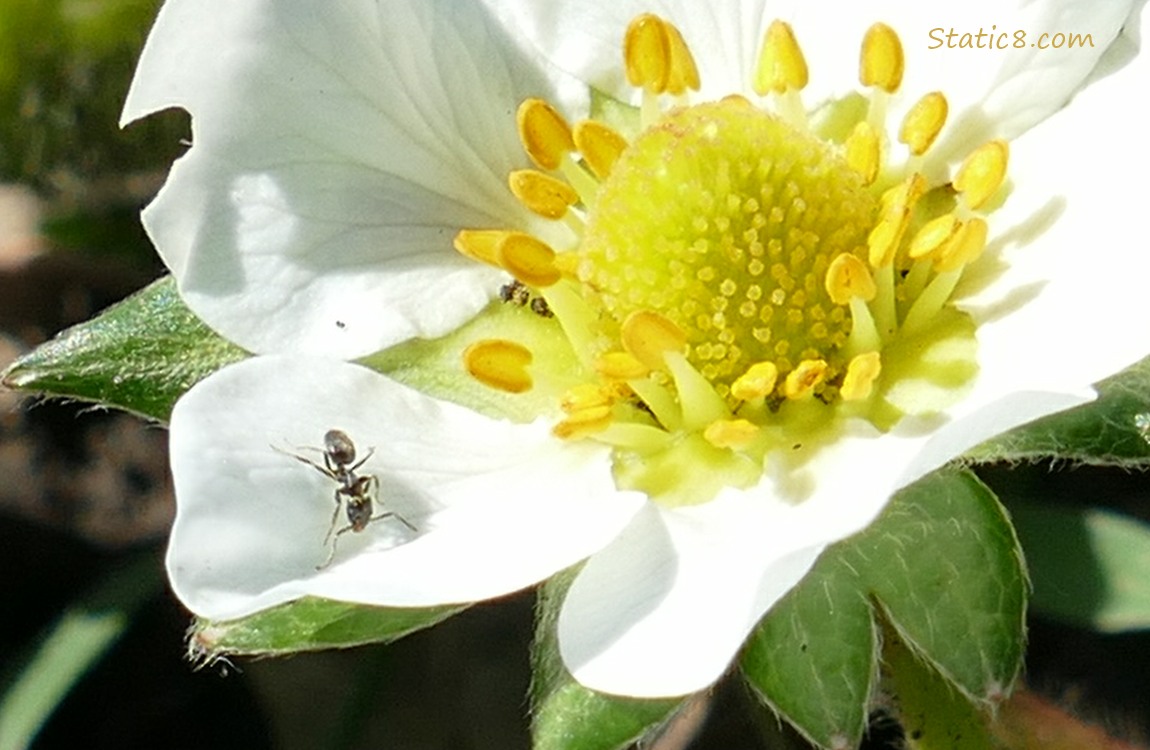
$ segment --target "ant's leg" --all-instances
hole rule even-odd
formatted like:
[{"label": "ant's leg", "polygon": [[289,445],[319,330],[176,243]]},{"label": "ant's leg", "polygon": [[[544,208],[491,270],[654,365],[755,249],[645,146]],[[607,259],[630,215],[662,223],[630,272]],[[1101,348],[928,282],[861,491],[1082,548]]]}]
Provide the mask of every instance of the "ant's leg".
[{"label": "ant's leg", "polygon": [[336,551],[338,539],[341,535],[353,529],[352,525],[348,525],[338,530],[331,539],[331,542],[328,554],[324,562],[320,565],[316,566],[316,570],[321,570],[330,565],[334,558]]},{"label": "ant's leg", "polygon": [[418,529],[397,512],[389,511],[373,517],[369,520],[374,521],[381,520],[392,516],[402,523],[413,532],[418,532]]},{"label": "ant's leg", "polygon": [[333,538],[333,532],[338,521],[340,511],[343,507],[341,497],[341,490],[337,489],[334,496],[335,507],[324,542],[326,546]]},{"label": "ant's leg", "polygon": [[[339,477],[328,467],[322,466],[314,461],[303,456],[286,451],[273,445],[269,445],[272,449],[282,454],[292,458],[315,469],[325,476],[332,480],[339,481]],[[325,465],[328,460],[325,455]]]},{"label": "ant's leg", "polygon": [[365,454],[359,461],[346,470],[350,473],[356,471],[374,455],[375,449],[374,447],[370,447]]},{"label": "ant's leg", "polygon": [[[388,511],[372,518],[371,521],[382,519],[388,517],[394,517],[402,523],[413,532],[418,532],[418,529],[401,515],[393,511]],[[378,498],[379,481],[377,475],[369,475],[369,484],[370,488],[369,492],[373,500]]]}]

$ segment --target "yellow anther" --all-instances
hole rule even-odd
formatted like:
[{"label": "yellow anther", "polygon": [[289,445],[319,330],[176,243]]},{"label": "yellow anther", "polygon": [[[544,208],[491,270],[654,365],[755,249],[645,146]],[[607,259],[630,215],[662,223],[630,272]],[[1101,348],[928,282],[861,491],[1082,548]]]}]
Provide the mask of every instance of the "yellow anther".
[{"label": "yellow anther", "polygon": [[517,110],[517,125],[520,138],[526,152],[533,162],[542,169],[553,170],[559,167],[564,155],[575,149],[570,125],[549,103],[539,99],[525,99]]},{"label": "yellow anther", "polygon": [[905,67],[903,49],[897,33],[890,27],[881,23],[876,23],[867,30],[863,42],[860,57],[860,81],[863,86],[876,86],[889,93],[895,92],[901,84]]},{"label": "yellow anther", "polygon": [[862,400],[870,396],[876,381],[881,372],[881,360],[879,352],[868,352],[854,357],[850,362],[840,390],[840,395],[843,400],[848,401]]},{"label": "yellow anther", "polygon": [[610,406],[603,406],[583,410],[573,413],[552,427],[552,434],[561,439],[578,439],[601,431],[612,425],[612,410]]},{"label": "yellow anther", "polygon": [[610,407],[614,400],[612,391],[600,385],[593,383],[583,383],[568,390],[560,400],[560,406],[563,411],[570,414],[590,409],[597,409],[605,406]]},{"label": "yellow anther", "polygon": [[573,132],[574,142],[593,173],[601,180],[606,179],[618,158],[629,144],[624,137],[606,125],[593,120],[587,120],[577,124]]},{"label": "yellow anther", "polygon": [[829,267],[825,279],[825,287],[834,304],[848,305],[855,296],[869,302],[877,294],[877,287],[872,275],[864,262],[855,255],[844,253],[836,257]]},{"label": "yellow anther", "polygon": [[664,358],[667,353],[674,352],[684,353],[686,349],[686,335],[674,322],[655,312],[646,310],[632,312],[624,321],[621,328],[621,340],[625,350],[650,369],[663,369],[665,365]]},{"label": "yellow anther", "polygon": [[908,256],[915,260],[933,255],[947,245],[960,227],[957,217],[953,214],[946,214],[930,221],[921,228],[908,246]]},{"label": "yellow anther", "polygon": [[792,90],[802,90],[808,83],[808,71],[807,64],[790,25],[780,20],[774,20],[766,31],[752,83],[755,91],[762,96],[772,92],[779,94]]},{"label": "yellow anther", "polygon": [[964,223],[935,260],[934,269],[941,273],[958,270],[977,259],[985,247],[988,234],[988,225],[983,219],[975,217]]},{"label": "yellow anther", "polygon": [[671,41],[666,22],[654,14],[647,13],[637,16],[629,25],[624,36],[624,62],[628,82],[633,86],[643,88],[654,93],[661,93],[666,90],[671,71]]},{"label": "yellow anther", "polygon": [[862,176],[865,186],[873,183],[877,177],[880,165],[880,158],[881,154],[879,136],[871,125],[866,121],[862,121],[857,124],[845,144],[847,164]]},{"label": "yellow anther", "polygon": [[627,352],[609,352],[598,357],[594,363],[594,367],[597,372],[610,380],[619,381],[625,381],[644,377],[650,373],[651,369],[638,360],[635,356]]},{"label": "yellow anther", "polygon": [[670,61],[669,73],[666,84],[665,92],[677,96],[684,94],[688,90],[698,90],[700,86],[700,79],[695,59],[677,27],[664,21],[669,41]]},{"label": "yellow anther", "polygon": [[886,191],[880,199],[880,219],[868,237],[868,261],[873,268],[883,268],[893,263],[904,234],[909,223],[910,213],[926,188],[925,180],[919,173],[914,173],[904,182]]},{"label": "yellow anther", "polygon": [[829,365],[823,360],[802,360],[794,370],[787,374],[783,387],[783,394],[787,399],[796,400],[810,396],[814,391],[816,387],[823,383],[826,377]]},{"label": "yellow anther", "polygon": [[504,230],[460,230],[453,241],[453,245],[456,250],[466,257],[497,267],[501,267],[496,250],[497,244],[510,233]]},{"label": "yellow anther", "polygon": [[561,273],[555,262],[556,254],[547,244],[530,235],[519,232],[507,232],[498,242],[495,247],[496,257],[499,265],[524,284],[538,288],[549,286],[559,281]]},{"label": "yellow anther", "polygon": [[933,143],[946,121],[948,114],[948,102],[941,92],[933,92],[925,95],[908,111],[902,123],[899,134],[899,141],[907,145],[912,155],[919,156],[926,152]]},{"label": "yellow anther", "polygon": [[532,353],[525,347],[517,343],[504,340],[489,339],[479,341],[466,348],[463,353],[464,364],[469,374],[487,386],[510,393],[522,393],[532,389],[533,381],[527,370],[533,359]]},{"label": "yellow anther", "polygon": [[556,268],[563,277],[575,280],[578,280],[578,271],[580,263],[579,257],[574,253],[561,253],[556,255],[554,262]]},{"label": "yellow anther", "polygon": [[511,172],[508,179],[510,190],[523,205],[536,214],[551,219],[563,218],[569,208],[579,200],[578,194],[568,183],[536,170],[517,170]]},{"label": "yellow anther", "polygon": [[778,368],[773,362],[763,361],[752,365],[745,373],[735,380],[731,387],[731,395],[742,401],[749,401],[764,398],[772,393],[776,385],[778,377]]},{"label": "yellow anther", "polygon": [[1008,143],[1001,140],[994,140],[982,145],[969,155],[960,168],[953,181],[954,188],[962,194],[964,202],[969,209],[976,209],[981,206],[997,192],[1005,178],[1009,153]]},{"label": "yellow anther", "polygon": [[712,445],[719,448],[740,449],[752,443],[759,434],[760,428],[747,420],[737,419],[733,420],[718,420],[708,425],[703,432],[703,437]]}]

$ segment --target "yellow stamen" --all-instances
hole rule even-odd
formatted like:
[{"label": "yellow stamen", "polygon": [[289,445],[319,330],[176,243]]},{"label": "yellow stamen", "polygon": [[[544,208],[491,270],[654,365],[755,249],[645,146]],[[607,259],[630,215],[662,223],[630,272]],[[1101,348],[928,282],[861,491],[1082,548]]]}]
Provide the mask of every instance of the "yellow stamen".
[{"label": "yellow stamen", "polygon": [[879,136],[873,127],[866,121],[861,121],[855,127],[845,144],[847,164],[862,176],[864,184],[869,185],[873,183],[877,177],[881,161],[880,157],[881,153]]},{"label": "yellow stamen", "polygon": [[902,45],[896,32],[890,27],[881,23],[876,23],[869,28],[864,38],[860,58],[860,81],[863,86],[876,86],[889,93],[895,93],[901,84],[905,65]]},{"label": "yellow stamen", "polygon": [[594,383],[582,383],[568,390],[560,400],[560,406],[563,411],[570,414],[590,409],[595,409],[605,406],[610,406],[614,401],[612,392],[606,388]]},{"label": "yellow stamen", "polygon": [[687,342],[686,335],[673,321],[649,309],[632,312],[624,321],[621,328],[621,338],[624,348],[639,361],[652,370],[665,368],[665,355],[672,352],[681,353],[685,351]]},{"label": "yellow stamen", "polygon": [[975,217],[964,223],[935,260],[935,270],[942,273],[958,270],[977,259],[985,247],[988,234],[988,224],[980,218]]},{"label": "yellow stamen", "polygon": [[872,351],[854,357],[850,362],[840,390],[840,396],[846,401],[854,401],[868,398],[872,392],[874,384],[881,372],[881,358],[878,352]]},{"label": "yellow stamen", "polygon": [[868,261],[873,268],[883,268],[893,263],[897,251],[909,222],[911,211],[926,188],[925,180],[920,174],[914,173],[904,182],[890,189],[882,196],[881,218],[868,237]]},{"label": "yellow stamen", "polygon": [[749,401],[764,398],[773,392],[778,378],[778,368],[773,362],[763,361],[753,365],[741,376],[735,380],[731,387],[731,395],[742,401]]},{"label": "yellow stamen", "polygon": [[495,267],[501,267],[496,250],[499,241],[507,236],[510,232],[503,230],[460,230],[453,241],[454,248],[463,255],[467,257]]},{"label": "yellow stamen", "polygon": [[637,16],[629,25],[624,36],[624,61],[628,82],[633,86],[657,93],[665,92],[671,68],[671,43],[665,22],[656,15],[647,13]]},{"label": "yellow stamen", "polygon": [[553,170],[559,167],[565,154],[573,151],[575,147],[570,127],[564,118],[548,103],[539,99],[528,99],[523,101],[517,112],[517,125],[520,138],[526,152],[533,162],[542,169]]},{"label": "yellow stamen", "polygon": [[556,254],[549,246],[531,235],[519,232],[507,232],[494,247],[500,265],[520,281],[529,286],[540,288],[549,286],[558,282],[562,275],[555,262]]},{"label": "yellow stamen", "polygon": [[916,260],[931,256],[947,245],[959,230],[960,225],[955,214],[946,214],[930,221],[921,228],[908,246],[908,256]]},{"label": "yellow stamen", "polygon": [[578,411],[573,413],[552,427],[552,434],[561,439],[576,439],[603,431],[612,424],[612,412],[610,406],[601,406]]},{"label": "yellow stamen", "polygon": [[753,88],[761,97],[771,93],[783,94],[790,90],[795,91],[805,88],[809,78],[807,64],[790,25],[776,19],[769,27],[765,33],[762,47],[753,78]]},{"label": "yellow stamen", "polygon": [[563,217],[571,206],[578,202],[579,196],[568,183],[536,170],[517,170],[510,172],[508,180],[510,190],[523,205],[536,214],[549,219],[558,219]]},{"label": "yellow stamen", "polygon": [[625,381],[644,377],[650,373],[651,369],[638,360],[635,356],[627,352],[609,352],[598,357],[593,364],[595,370],[606,378],[617,381]]},{"label": "yellow stamen", "polygon": [[533,354],[525,347],[517,343],[504,340],[489,339],[475,342],[463,351],[464,364],[469,374],[484,384],[496,389],[515,394],[525,392],[533,388],[533,379],[526,369],[533,361]]},{"label": "yellow stamen", "polygon": [[813,394],[815,388],[825,380],[828,369],[828,363],[822,360],[802,360],[799,365],[786,376],[783,388],[783,394],[787,399],[796,400],[808,397]]},{"label": "yellow stamen", "polygon": [[846,253],[835,258],[827,272],[825,279],[825,287],[833,302],[837,304],[847,304],[855,297],[868,301],[875,297],[877,289],[874,279],[865,263],[856,256]]},{"label": "yellow stamen", "polygon": [[1008,162],[1009,150],[1007,143],[1001,140],[994,140],[982,145],[968,156],[960,168],[953,181],[954,188],[962,194],[964,202],[969,209],[977,209],[995,194],[1004,181]]},{"label": "yellow stamen", "polygon": [[669,41],[670,60],[669,73],[666,85],[665,92],[677,96],[685,94],[687,90],[698,90],[700,86],[700,79],[696,63],[690,50],[677,27],[664,21]]},{"label": "yellow stamen", "polygon": [[754,441],[761,429],[747,420],[736,419],[734,420],[717,420],[706,427],[702,436],[712,445],[718,448],[740,449],[745,447]]},{"label": "yellow stamen", "polygon": [[912,155],[919,156],[926,152],[934,142],[946,121],[948,114],[948,102],[941,92],[933,92],[925,95],[909,110],[902,123],[899,134],[899,141],[907,145]]},{"label": "yellow stamen", "polygon": [[600,179],[606,179],[618,158],[626,148],[628,144],[625,138],[614,130],[597,121],[589,120],[578,123],[573,132],[574,142],[592,172]]}]

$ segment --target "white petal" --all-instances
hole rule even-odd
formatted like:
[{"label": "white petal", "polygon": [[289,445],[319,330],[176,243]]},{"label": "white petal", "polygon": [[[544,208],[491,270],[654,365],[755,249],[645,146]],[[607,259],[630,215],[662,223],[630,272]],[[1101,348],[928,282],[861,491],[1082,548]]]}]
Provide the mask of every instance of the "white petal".
[{"label": "white petal", "polygon": [[[776,18],[791,22],[808,63],[811,79],[802,97],[811,104],[858,89],[858,55],[864,33],[874,22],[885,22],[899,32],[906,56],[905,107],[927,92],[942,89],[952,103],[952,122],[963,121],[945,148],[953,153],[992,136],[1013,137],[1057,110],[1080,88],[1131,13],[1132,2],[1086,5],[1072,1],[1003,3],[999,0],[976,0],[946,5],[900,1],[873,3],[744,1],[705,4],[684,0],[619,0],[609,3],[538,4],[528,0],[486,0],[519,27],[536,49],[563,70],[623,100],[635,98],[622,75],[622,38],[628,22],[642,12],[654,12],[679,26],[698,63],[703,86],[700,97],[707,99],[748,90],[766,26]],[[946,49],[946,34],[954,29],[956,45],[964,33],[1006,34],[1010,49]],[[1042,33],[1090,34],[1093,47],[1037,49]],[[1025,32],[1022,50],[1014,48],[1016,30]]]},{"label": "white petal", "polygon": [[[1012,143],[1010,171],[1015,185],[1004,207],[991,216],[993,249],[1001,249],[1008,267],[996,281],[963,304],[980,322],[978,334],[981,371],[974,392],[964,405],[970,410],[1022,390],[1082,394],[1085,387],[1139,360],[1150,351],[1150,328],[1138,324],[1146,315],[1145,295],[1150,277],[1150,258],[1140,245],[1144,199],[1140,190],[1128,186],[1125,175],[1141,175],[1150,170],[1150,153],[1138,120],[1114,115],[1129,106],[1130,93],[1150,84],[1150,58],[1142,55],[1116,73],[1093,84],[1066,109]],[[1143,33],[1150,30],[1150,21],[1143,21]]]},{"label": "white petal", "polygon": [[597,691],[640,697],[678,696],[707,687],[725,671],[746,638],[767,610],[803,578],[826,545],[853,534],[869,524],[906,480],[900,474],[922,444],[921,436],[880,436],[867,425],[855,424],[851,434],[824,448],[799,470],[791,465],[774,467],[774,475],[750,491],[727,490],[711,503],[669,511],[652,504],[609,546],[590,559],[568,593],[559,620],[559,643],[564,662],[578,681]]},{"label": "white petal", "polygon": [[[545,424],[519,425],[493,420],[452,404],[431,399],[362,367],[324,359],[257,357],[219,371],[191,389],[177,405],[172,416],[171,454],[178,509],[168,554],[168,568],[174,591],[195,614],[216,619],[235,618],[306,594],[376,605],[423,606],[490,598],[531,585],[599,549],[617,534],[644,500],[640,495],[615,491],[606,451],[589,445],[571,445],[552,439]],[[363,532],[340,535],[332,565],[317,571],[329,554],[323,540],[333,521],[335,482],[287,453],[323,462],[318,450],[327,429],[342,429],[356,443],[360,459],[375,449],[358,473],[380,478],[379,508],[399,514],[418,529],[413,533],[394,518],[376,519]]]},{"label": "white petal", "polygon": [[165,188],[145,213],[145,225],[193,309],[219,332],[252,351],[299,350],[351,358],[409,337],[441,335],[475,313],[497,285],[492,272],[457,255],[450,244],[458,228],[531,224],[504,186],[508,169],[525,165],[514,127],[514,108],[526,95],[546,95],[549,86],[484,9],[471,2],[387,2],[352,0],[330,7],[299,0],[172,0],[164,5],[144,52],[123,113],[125,122],[166,107],[181,106],[193,114],[194,146],[174,167]]}]

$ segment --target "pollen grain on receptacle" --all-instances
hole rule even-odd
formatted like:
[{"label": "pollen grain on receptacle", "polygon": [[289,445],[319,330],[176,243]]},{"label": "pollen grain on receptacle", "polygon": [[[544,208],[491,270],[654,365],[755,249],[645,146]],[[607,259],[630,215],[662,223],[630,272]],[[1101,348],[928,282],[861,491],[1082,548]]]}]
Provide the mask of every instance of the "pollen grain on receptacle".
[{"label": "pollen grain on receptacle", "polygon": [[[563,244],[518,229],[461,231],[454,245],[464,256],[506,271],[525,299],[542,299],[575,353],[583,372],[556,403],[553,433],[564,440],[596,440],[614,447],[617,482],[673,504],[709,501],[722,486],[746,486],[758,480],[774,456],[798,444],[811,445],[846,419],[865,419],[884,431],[906,415],[938,409],[970,383],[977,368],[972,321],[953,304],[965,271],[982,256],[988,240],[988,216],[1002,200],[1010,151],[1005,141],[992,140],[971,151],[953,170],[926,168],[949,115],[946,95],[936,90],[914,94],[899,123],[890,116],[901,96],[906,63],[898,34],[887,24],[874,24],[862,40],[858,78],[866,108],[843,108],[832,137],[826,137],[803,96],[811,72],[792,26],[779,20],[768,25],[744,90],[699,102],[700,75],[687,39],[665,18],[643,13],[622,34],[622,72],[636,93],[638,128],[625,134],[601,118],[572,121],[548,101],[528,98],[518,109],[515,125],[531,166],[508,175],[511,193],[534,217],[566,226]],[[532,352],[514,341],[477,342],[463,355],[468,373],[492,388],[516,394],[534,388]],[[670,482],[694,465],[713,477],[705,482]]]}]

